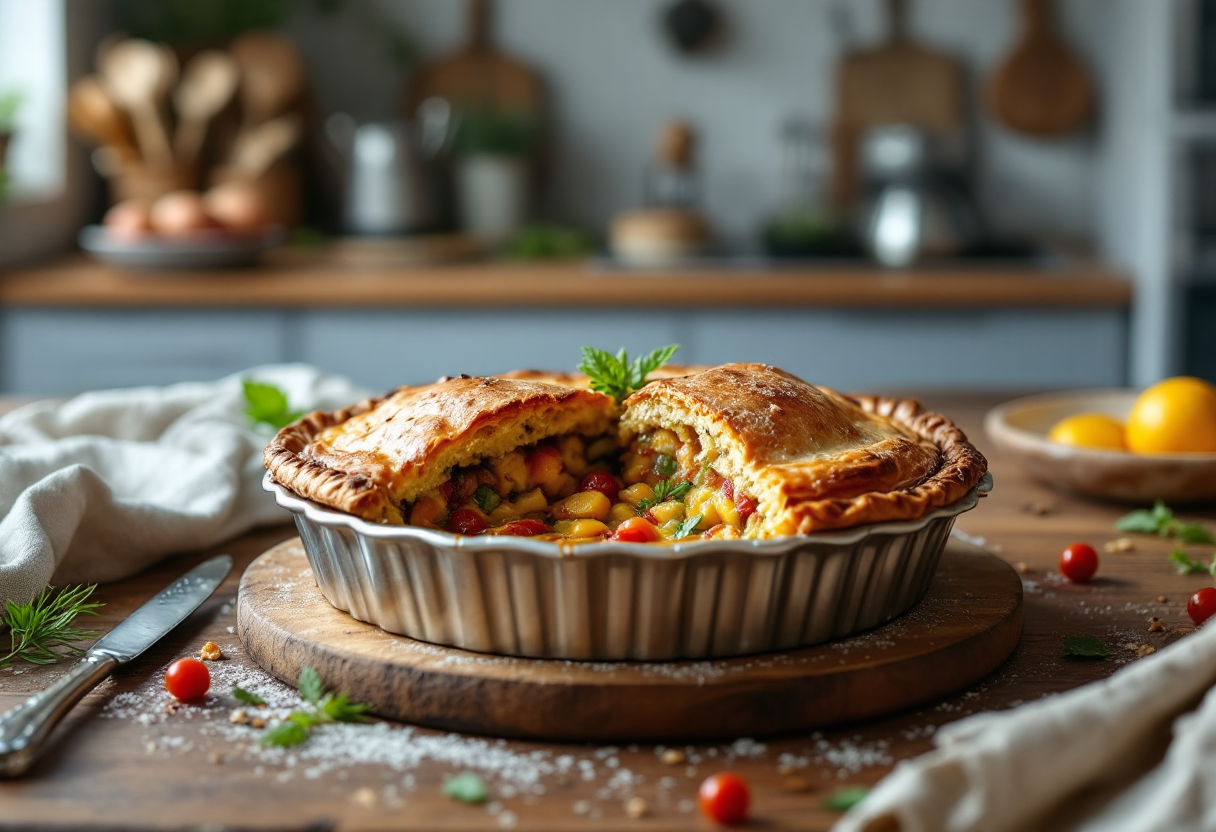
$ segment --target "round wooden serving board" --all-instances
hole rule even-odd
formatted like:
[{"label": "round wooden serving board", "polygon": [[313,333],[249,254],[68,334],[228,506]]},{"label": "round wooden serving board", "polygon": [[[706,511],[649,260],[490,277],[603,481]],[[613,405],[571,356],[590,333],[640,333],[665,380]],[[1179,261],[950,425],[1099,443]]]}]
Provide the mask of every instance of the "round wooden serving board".
[{"label": "round wooden serving board", "polygon": [[256,560],[241,578],[237,615],[238,634],[251,658],[267,671],[293,686],[303,666],[314,666],[327,686],[370,704],[377,715],[431,727],[493,736],[584,741],[650,741],[703,740],[795,732],[879,716],[934,700],[974,682],[998,667],[1018,645],[1022,622],[1022,591],[1020,577],[1002,560],[952,538],[926,597],[909,613],[884,626],[849,639],[798,650],[729,659],[676,662],[582,662],[501,657],[439,646],[388,633],[331,607],[316,586],[299,538],[275,546]]}]

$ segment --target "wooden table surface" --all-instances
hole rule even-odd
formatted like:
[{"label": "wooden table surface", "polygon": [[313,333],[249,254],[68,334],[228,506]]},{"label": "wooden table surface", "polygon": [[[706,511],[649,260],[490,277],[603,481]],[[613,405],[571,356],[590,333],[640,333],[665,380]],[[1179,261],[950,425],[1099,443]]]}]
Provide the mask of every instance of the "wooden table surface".
[{"label": "wooden table surface", "polygon": [[80,255],[0,275],[0,307],[239,307],[302,308],[325,307],[597,307],[741,307],[958,308],[1128,308],[1133,290],[1127,277],[1087,259],[1066,259],[1048,268],[978,263],[886,270],[863,264],[769,267],[674,270],[608,270],[592,262],[524,263],[478,262],[437,265],[389,265],[346,260],[337,253],[285,250],[271,254],[260,268],[214,271],[141,272],[111,268]]},{"label": "wooden table surface", "polygon": [[[504,829],[711,829],[694,807],[697,784],[708,774],[729,767],[747,776],[753,790],[753,829],[827,829],[837,816],[820,805],[838,787],[871,785],[897,761],[930,750],[935,728],[973,713],[1010,707],[1107,676],[1149,648],[1159,648],[1191,631],[1184,607],[1188,595],[1211,579],[1179,576],[1167,560],[1170,542],[1137,535],[1134,551],[1103,554],[1099,577],[1089,585],[1069,585],[1054,572],[1059,551],[1068,543],[1085,539],[1097,547],[1117,537],[1111,525],[1126,509],[1059,495],[1031,481],[1008,459],[991,452],[979,422],[997,396],[925,395],[925,404],[953,415],[989,456],[996,483],[994,493],[956,526],[1025,571],[1025,625],[1022,643],[1008,663],[971,689],[915,711],[823,733],[681,748],[687,759],[676,766],[662,762],[662,747],[558,745],[497,741],[396,726],[326,728],[294,754],[264,752],[229,723],[231,683],[266,684],[264,676],[241,657],[233,609],[239,571],[258,554],[295,531],[286,526],[257,531],[219,548],[236,556],[237,568],[215,596],[175,632],[86,698],[61,728],[53,748],[24,780],[0,782],[0,826],[28,829],[76,827],[174,829],[207,825],[255,829]],[[216,641],[230,657],[212,666],[216,683],[206,704],[167,711],[159,680],[168,661],[196,652],[207,639]],[[209,553],[196,553],[97,591],[106,606],[98,627],[108,629],[177,574]],[[481,769],[494,794],[484,806],[466,806],[442,796],[443,779],[464,769]],[[0,710],[54,679],[61,668],[0,670]],[[1100,638],[1113,652],[1105,661],[1064,659],[1062,639],[1069,634]],[[631,796],[647,801],[649,816],[628,818],[624,807]],[[1157,615],[1168,628],[1150,634],[1148,620]],[[1195,557],[1211,558],[1210,547],[1190,547]],[[1211,509],[1183,515],[1216,521]]]}]

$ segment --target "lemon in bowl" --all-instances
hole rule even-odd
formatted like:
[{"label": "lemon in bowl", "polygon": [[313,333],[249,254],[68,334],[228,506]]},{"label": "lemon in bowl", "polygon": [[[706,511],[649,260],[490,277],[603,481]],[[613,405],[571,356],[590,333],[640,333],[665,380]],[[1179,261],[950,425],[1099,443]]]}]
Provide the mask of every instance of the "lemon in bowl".
[{"label": "lemon in bowl", "polygon": [[1151,386],[1138,396],[1127,417],[1126,441],[1129,451],[1143,454],[1216,452],[1216,388],[1204,380],[1192,377],[1173,377]]},{"label": "lemon in bowl", "polygon": [[1055,424],[1048,433],[1049,441],[1075,446],[1115,450],[1128,450],[1124,425],[1108,414],[1096,412],[1084,412],[1066,417]]}]

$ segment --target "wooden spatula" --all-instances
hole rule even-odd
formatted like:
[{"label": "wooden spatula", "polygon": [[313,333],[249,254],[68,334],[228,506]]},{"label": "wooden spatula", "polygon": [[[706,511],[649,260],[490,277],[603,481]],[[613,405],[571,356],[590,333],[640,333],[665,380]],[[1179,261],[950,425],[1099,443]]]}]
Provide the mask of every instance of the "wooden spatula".
[{"label": "wooden spatula", "polygon": [[406,114],[413,118],[421,102],[432,97],[444,98],[457,110],[493,110],[501,112],[539,113],[544,109],[545,93],[542,79],[525,64],[494,49],[489,38],[489,10],[487,0],[468,0],[468,34],[466,44],[452,55],[421,67],[415,72],[406,94]]},{"label": "wooden spatula", "polygon": [[1093,86],[1085,67],[1053,29],[1049,0],[1021,0],[1023,27],[1020,39],[1010,54],[992,76],[987,89],[987,104],[994,117],[1011,129],[1035,136],[1047,137],[1063,134],[1079,126],[1089,116],[1093,103]]},{"label": "wooden spatula", "polygon": [[840,207],[847,208],[855,203],[859,191],[857,153],[860,139],[870,127],[903,122],[933,133],[949,133],[963,126],[963,89],[960,66],[951,56],[917,43],[908,36],[906,24],[906,8],[903,0],[888,0],[889,40],[878,48],[854,52],[844,57],[838,70],[834,122],[832,127],[833,163],[833,198]]}]

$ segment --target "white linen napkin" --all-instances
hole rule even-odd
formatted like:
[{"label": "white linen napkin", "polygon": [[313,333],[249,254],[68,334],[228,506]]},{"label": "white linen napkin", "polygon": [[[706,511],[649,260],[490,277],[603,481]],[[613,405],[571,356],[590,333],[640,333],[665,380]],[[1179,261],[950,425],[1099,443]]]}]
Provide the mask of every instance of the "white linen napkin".
[{"label": "white linen napkin", "polygon": [[111,581],[136,573],[167,555],[210,547],[253,527],[290,519],[261,488],[262,450],[274,432],[267,426],[254,427],[244,413],[243,378],[273,384],[285,391],[293,410],[334,410],[365,398],[367,393],[349,381],[304,365],[262,366],[216,381],[87,393],[68,400],[36,402],[0,417],[0,601],[25,601],[49,582],[57,585]]},{"label": "white linen napkin", "polygon": [[837,823],[833,832],[1005,832],[1009,830],[1076,830],[1086,832],[1194,832],[1216,830],[1216,691],[1209,690],[1216,681],[1216,626],[1210,625],[1102,680],[1010,710],[977,715],[943,727],[936,735],[936,750],[899,764],[864,800]]}]

